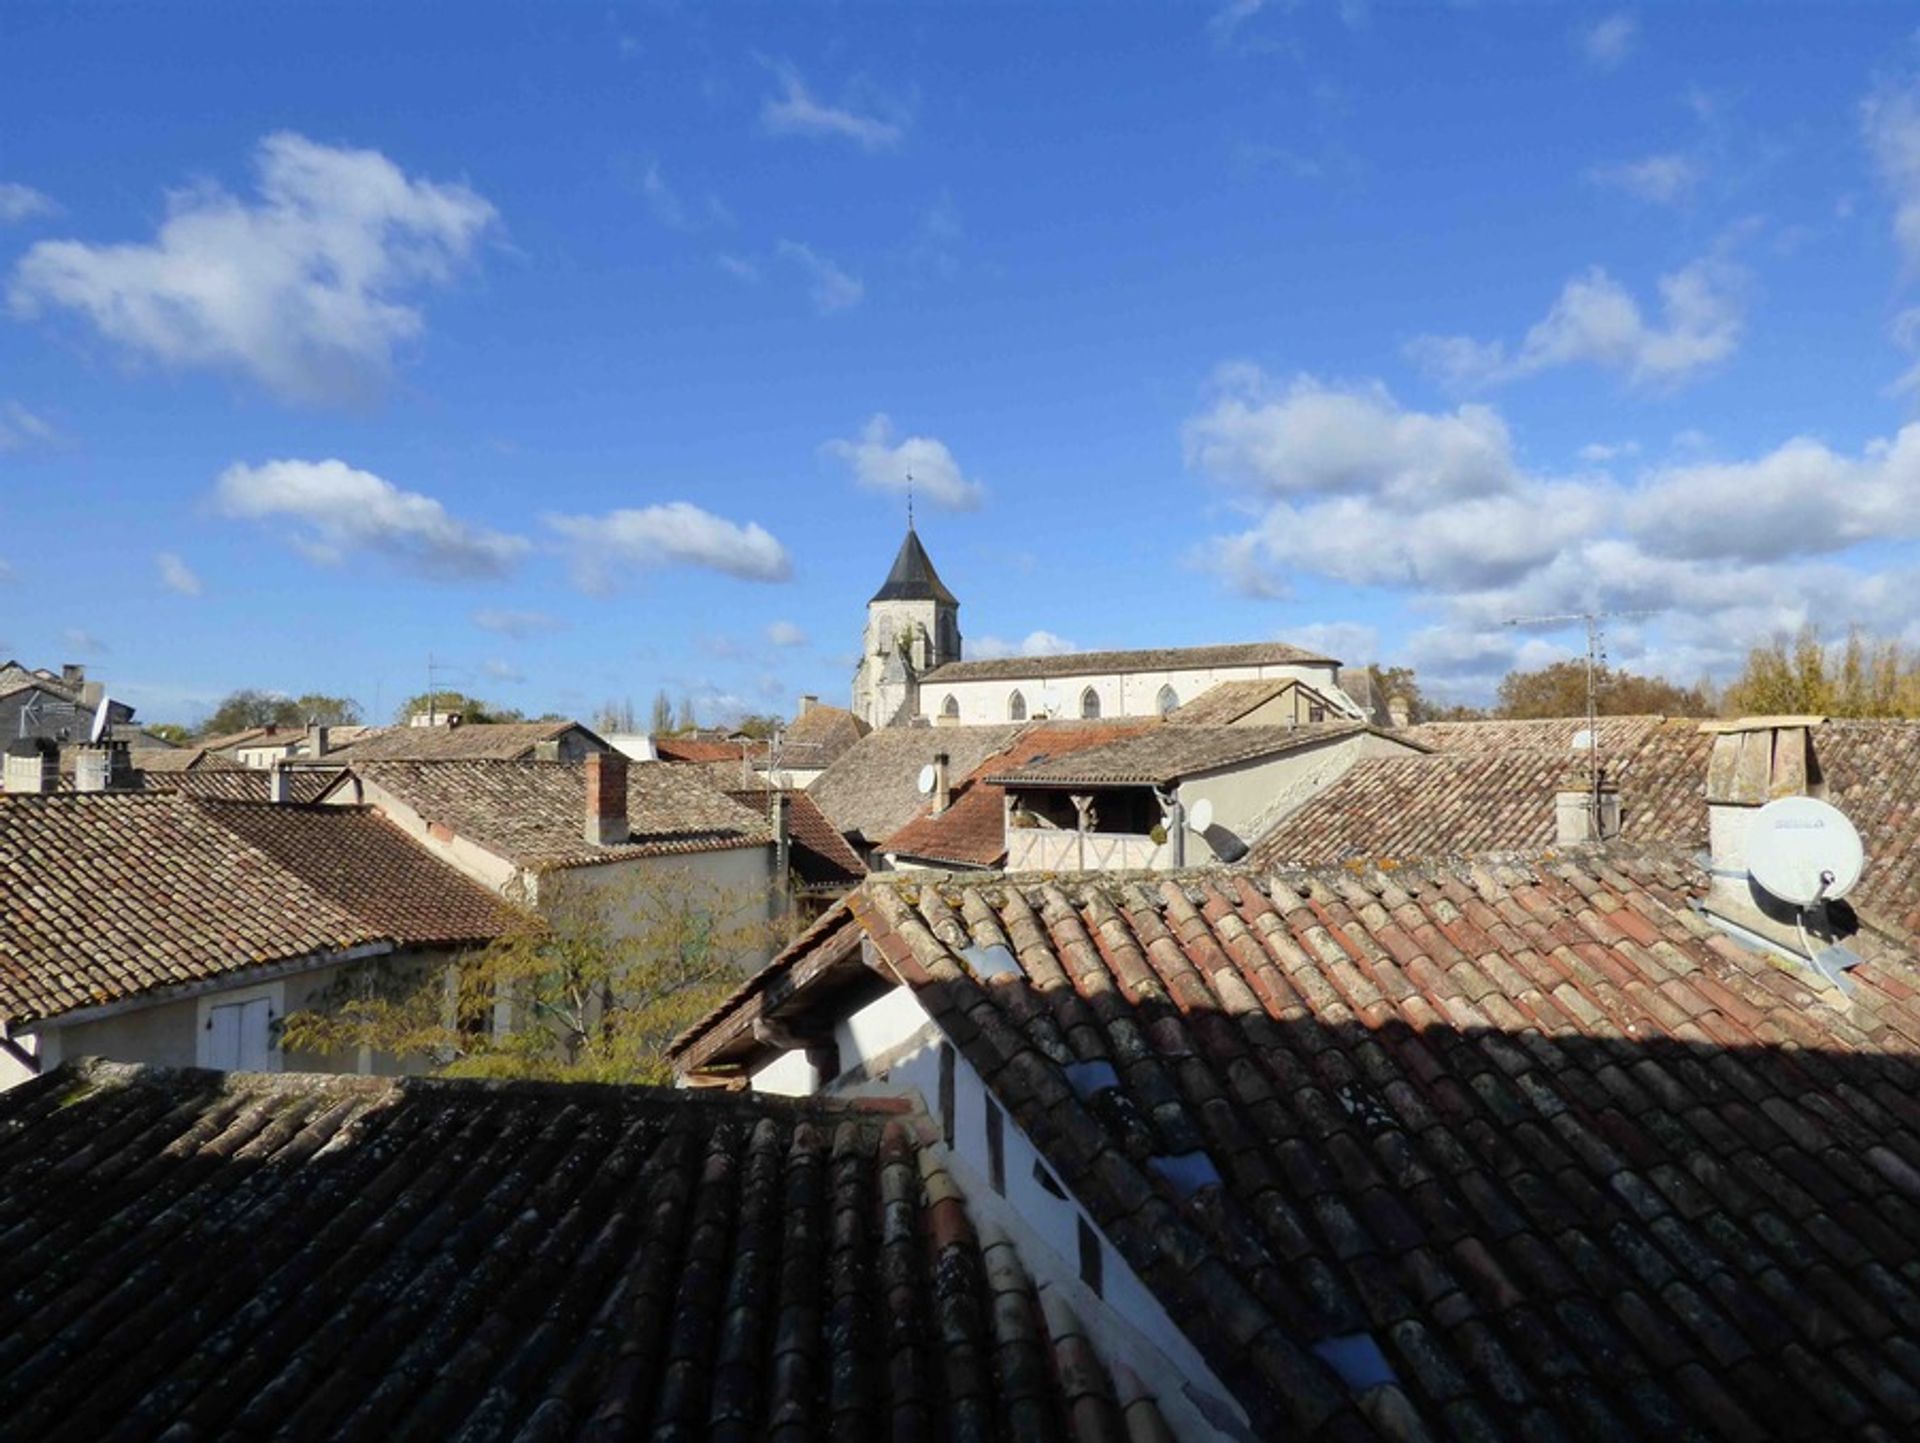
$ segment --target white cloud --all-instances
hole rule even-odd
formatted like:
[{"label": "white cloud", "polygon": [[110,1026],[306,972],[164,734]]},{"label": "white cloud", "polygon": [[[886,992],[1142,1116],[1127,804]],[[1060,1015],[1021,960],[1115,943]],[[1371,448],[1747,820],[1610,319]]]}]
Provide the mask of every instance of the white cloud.
[{"label": "white cloud", "polygon": [[949,448],[937,438],[913,435],[894,443],[891,421],[885,414],[875,413],[856,438],[831,440],[822,447],[824,453],[847,463],[859,485],[872,490],[905,495],[910,483],[914,496],[950,510],[977,509],[985,497],[985,487],[965,476]]},{"label": "white cloud", "polygon": [[95,655],[108,653],[111,649],[105,642],[89,631],[76,627],[67,627],[60,633],[63,643],[71,650],[82,654]]},{"label": "white cloud", "polygon": [[1012,657],[1039,657],[1072,654],[1079,649],[1071,642],[1047,630],[1035,630],[1017,642],[986,636],[970,639],[966,648],[968,656],[973,659],[990,660]]},{"label": "white cloud", "polygon": [[1589,63],[1602,70],[1610,70],[1621,64],[1634,49],[1638,39],[1639,29],[1637,18],[1623,11],[1612,14],[1581,30],[1577,37],[1581,51]]},{"label": "white cloud", "polygon": [[1443,382],[1465,388],[1511,381],[1561,366],[1583,363],[1621,372],[1634,384],[1675,386],[1732,355],[1744,328],[1743,272],[1725,262],[1706,258],[1659,279],[1661,322],[1651,324],[1632,295],[1598,266],[1568,281],[1544,318],[1532,326],[1512,354],[1501,341],[1484,342],[1465,336],[1420,336],[1406,346],[1408,356]]},{"label": "white cloud", "polygon": [[758,284],[763,278],[763,272],[759,264],[752,259],[725,253],[717,254],[715,259],[720,268],[736,279],[749,284]]},{"label": "white cloud", "polygon": [[1639,443],[1632,441],[1619,442],[1593,442],[1582,446],[1577,453],[1580,460],[1595,464],[1601,464],[1639,454]]},{"label": "white cloud", "polygon": [[710,194],[698,204],[689,204],[669,182],[657,161],[649,161],[640,182],[642,196],[657,222],[673,229],[690,231],[731,221],[730,212],[717,196]]},{"label": "white cloud", "polygon": [[1690,158],[1680,153],[1664,153],[1647,156],[1640,160],[1593,168],[1588,173],[1588,179],[1594,183],[1618,189],[1640,200],[1655,204],[1674,205],[1689,199],[1702,177],[1699,166]]},{"label": "white cloud", "polygon": [[1920,89],[1913,83],[1884,82],[1861,105],[1861,119],[1865,139],[1887,194],[1895,205],[1894,232],[1908,269],[1920,267]]},{"label": "white cloud", "polygon": [[17,182],[0,182],[0,224],[19,223],[36,217],[56,215],[60,208],[50,197],[34,188]]},{"label": "white cloud", "polygon": [[863,299],[864,287],[860,280],[805,244],[789,240],[781,240],[776,248],[779,255],[798,264],[810,278],[810,295],[816,311],[825,315],[857,305]]},{"label": "white cloud", "polygon": [[178,554],[167,552],[156,553],[155,561],[161,584],[167,589],[183,596],[196,597],[202,594],[203,588],[201,580]]},{"label": "white cloud", "polygon": [[784,619],[771,622],[766,629],[767,640],[776,647],[789,648],[805,646],[808,641],[807,633],[795,623]]},{"label": "white cloud", "polygon": [[0,404],[0,455],[53,444],[57,439],[56,431],[50,425],[18,402],[10,400]]},{"label": "white cloud", "polygon": [[494,680],[511,684],[525,683],[526,678],[525,673],[504,660],[490,659],[483,662],[481,668],[484,674]]},{"label": "white cloud", "polygon": [[14,315],[27,318],[58,308],[77,312],[131,356],[169,366],[217,368],[245,373],[278,395],[298,401],[333,401],[367,395],[389,375],[398,348],[423,334],[422,313],[404,299],[420,287],[448,282],[496,218],[495,208],[465,185],[411,179],[380,152],[329,147],[288,132],[262,139],[256,153],[258,197],[244,201],[209,183],[169,193],[166,217],[152,242],[96,245],[74,240],[43,241],[30,248],[14,269],[8,297]]},{"label": "white cloud", "polygon": [[438,500],[399,488],[383,478],[334,458],[320,461],[274,460],[255,467],[236,462],[219,477],[214,504],[227,516],[263,521],[286,520],[297,524],[292,543],[312,560],[336,565],[358,549],[380,552],[430,575],[450,578],[500,576],[529,548],[526,539],[477,527],[453,518]]},{"label": "white cloud", "polygon": [[1279,634],[1281,639],[1296,645],[1340,660],[1347,666],[1362,665],[1380,658],[1380,636],[1376,627],[1362,623],[1337,621],[1321,623],[1309,623],[1287,627]]},{"label": "white cloud", "polygon": [[1264,7],[1265,0],[1227,0],[1207,21],[1206,32],[1215,45],[1223,47],[1231,42],[1241,27],[1259,13]]},{"label": "white cloud", "polygon": [[[1885,544],[1920,539],[1920,422],[1849,452],[1799,437],[1751,458],[1726,461],[1670,460],[1622,480],[1601,473],[1568,478],[1540,474],[1522,465],[1500,417],[1482,406],[1430,413],[1403,409],[1379,386],[1336,388],[1305,378],[1278,385],[1248,367],[1224,369],[1217,394],[1186,424],[1187,458],[1197,470],[1240,489],[1256,514],[1241,531],[1218,537],[1193,558],[1233,588],[1275,597],[1307,578],[1380,588],[1431,623],[1415,631],[1402,654],[1441,685],[1439,694],[1482,700],[1505,671],[1571,654],[1584,639],[1565,630],[1506,626],[1513,618],[1601,609],[1654,611],[1654,620],[1615,622],[1610,643],[1616,658],[1684,682],[1737,670],[1749,646],[1811,618],[1833,630],[1854,621],[1876,635],[1920,637],[1910,600],[1920,586],[1920,565],[1887,559]],[[1359,656],[1350,640],[1304,628],[1288,638]]]},{"label": "white cloud", "polygon": [[548,614],[536,611],[522,611],[491,609],[481,609],[473,613],[471,619],[476,626],[484,630],[518,639],[559,629],[562,623]]},{"label": "white cloud", "polygon": [[585,589],[598,592],[608,590],[623,572],[681,565],[710,569],[744,580],[782,583],[792,576],[792,559],[783,544],[756,523],[733,523],[686,502],[673,502],[636,509],[620,509],[601,516],[548,515],[545,522],[571,544],[575,579]]},{"label": "white cloud", "polygon": [[772,134],[849,139],[871,153],[898,146],[905,133],[903,124],[846,108],[826,105],[814,97],[793,65],[782,63],[771,66],[780,82],[780,93],[764,100],[760,115],[765,128]]}]

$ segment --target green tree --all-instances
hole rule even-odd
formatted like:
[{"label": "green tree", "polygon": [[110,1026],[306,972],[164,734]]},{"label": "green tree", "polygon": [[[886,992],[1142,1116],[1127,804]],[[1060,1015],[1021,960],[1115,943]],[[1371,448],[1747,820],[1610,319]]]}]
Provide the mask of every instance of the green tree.
[{"label": "green tree", "polygon": [[364,716],[358,703],[354,698],[308,693],[296,698],[294,705],[303,721],[332,726],[348,726],[360,724]]},{"label": "green tree", "polygon": [[646,874],[623,887],[564,892],[545,919],[528,914],[507,935],[450,969],[399,973],[389,965],[363,964],[343,977],[317,1008],[287,1017],[281,1043],[289,1051],[328,1056],[366,1047],[390,1056],[425,1059],[433,1070],[453,1075],[654,1083],[671,1080],[665,1049],[671,1039],[723,999],[785,939],[786,925],[771,919],[766,895],[716,886],[682,870]]},{"label": "green tree", "polygon": [[303,719],[293,698],[248,687],[228,694],[200,728],[202,736],[217,736],[252,728],[270,725],[292,727],[302,724]]},{"label": "green tree", "polygon": [[171,723],[156,723],[143,726],[139,729],[157,740],[179,746],[189,742],[193,734],[187,727]]},{"label": "green tree", "polygon": [[[1587,708],[1587,670],[1585,660],[1565,660],[1530,671],[1512,670],[1498,686],[1496,714],[1502,718],[1525,719],[1583,717]],[[1595,704],[1598,715],[1637,715],[1710,716],[1713,700],[1702,688],[1685,688],[1660,677],[1648,677],[1601,666],[1595,673]]]},{"label": "green tree", "polygon": [[404,700],[395,711],[395,723],[403,725],[409,724],[413,715],[428,712],[430,699],[435,716],[441,718],[458,715],[463,722],[480,723],[524,720],[524,714],[516,709],[496,707],[481,699],[450,690],[441,690],[430,694],[424,692]]},{"label": "green tree", "polygon": [[780,717],[770,714],[747,714],[731,730],[736,733],[755,740],[764,741],[770,739],[784,724]]}]

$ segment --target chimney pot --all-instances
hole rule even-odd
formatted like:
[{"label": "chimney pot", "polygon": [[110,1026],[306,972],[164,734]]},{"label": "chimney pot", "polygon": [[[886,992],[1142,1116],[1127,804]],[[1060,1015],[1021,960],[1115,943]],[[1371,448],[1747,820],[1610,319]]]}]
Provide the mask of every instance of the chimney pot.
[{"label": "chimney pot", "polygon": [[619,845],[628,841],[631,836],[628,811],[628,764],[625,756],[616,752],[604,753],[595,752],[587,757],[585,765],[586,788],[585,837],[590,844],[597,846]]},{"label": "chimney pot", "polygon": [[1621,805],[1617,785],[1603,771],[1598,778],[1598,798],[1596,804],[1593,775],[1584,767],[1576,767],[1567,773],[1555,794],[1556,844],[1564,846],[1593,841],[1606,841],[1618,835],[1621,829]]},{"label": "chimney pot", "polygon": [[949,776],[950,760],[948,753],[940,752],[935,755],[933,762],[935,773],[932,814],[937,816],[944,813],[951,806],[950,774]]},{"label": "chimney pot", "polygon": [[64,684],[75,688],[85,683],[86,669],[83,664],[63,663],[61,669],[61,679]]}]

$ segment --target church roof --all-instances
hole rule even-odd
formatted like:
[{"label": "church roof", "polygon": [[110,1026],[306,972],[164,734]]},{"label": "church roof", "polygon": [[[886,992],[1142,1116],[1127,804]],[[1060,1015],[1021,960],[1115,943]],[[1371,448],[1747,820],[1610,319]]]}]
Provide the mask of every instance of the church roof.
[{"label": "church roof", "polygon": [[896,600],[929,600],[957,606],[957,600],[940,579],[915,530],[910,526],[884,583],[872,598],[873,602]]}]

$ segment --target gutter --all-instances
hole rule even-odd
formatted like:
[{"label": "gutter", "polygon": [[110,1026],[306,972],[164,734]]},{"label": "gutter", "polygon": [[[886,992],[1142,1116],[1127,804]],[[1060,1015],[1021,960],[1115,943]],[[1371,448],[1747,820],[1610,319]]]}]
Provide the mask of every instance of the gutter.
[{"label": "gutter", "polygon": [[79,1008],[14,1024],[14,1031],[33,1036],[45,1027],[61,1027],[102,1020],[163,1003],[219,992],[240,985],[251,985],[333,965],[339,965],[397,952],[398,946],[388,940],[334,950],[316,952],[277,962],[236,969],[210,977],[161,987],[93,1006]]}]

